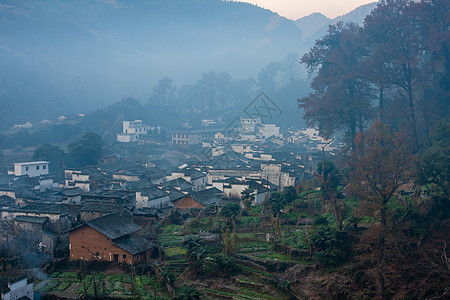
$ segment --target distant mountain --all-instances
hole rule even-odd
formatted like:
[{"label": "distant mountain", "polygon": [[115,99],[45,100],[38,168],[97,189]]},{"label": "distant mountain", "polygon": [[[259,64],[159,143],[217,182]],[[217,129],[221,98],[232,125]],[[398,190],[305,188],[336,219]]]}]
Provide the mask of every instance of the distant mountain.
[{"label": "distant mountain", "polygon": [[22,0],[0,0],[0,125],[0,130],[29,121],[33,123],[56,117],[60,114],[83,113],[105,106],[125,96],[132,96],[145,101],[150,95],[154,84],[164,76],[172,77],[178,85],[196,82],[204,71],[228,71],[233,78],[241,79],[255,76],[259,70],[269,62],[282,60],[288,52],[306,50],[301,41],[301,32],[293,22],[265,9],[246,3],[217,0],[154,0],[150,1],[132,0]]},{"label": "distant mountain", "polygon": [[306,16],[295,21],[295,23],[302,33],[302,39],[306,40],[315,34],[320,29],[329,25],[332,20],[328,18],[324,15],[320,13],[313,13],[313,14]]},{"label": "distant mountain", "polygon": [[378,2],[373,2],[359,7],[348,13],[342,16],[337,17],[333,19],[328,18],[322,14],[318,13],[314,13],[310,15],[306,16],[295,21],[295,23],[302,32],[302,41],[306,44],[312,45],[316,39],[318,39],[326,34],[329,25],[334,24],[340,21],[345,23],[352,22],[357,24],[362,25],[366,16],[370,14],[372,10],[376,8]]},{"label": "distant mountain", "polygon": [[378,3],[379,2],[375,2],[360,6],[352,11],[342,16],[336,17],[338,18],[333,19],[333,23],[338,23],[336,22],[342,21],[345,23],[352,22],[357,24],[362,25],[366,16],[370,14],[376,7]]}]

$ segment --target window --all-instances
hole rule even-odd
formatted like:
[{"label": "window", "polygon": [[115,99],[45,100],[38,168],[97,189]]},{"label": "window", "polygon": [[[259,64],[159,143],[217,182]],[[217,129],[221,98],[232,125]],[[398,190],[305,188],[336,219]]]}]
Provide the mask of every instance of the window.
[{"label": "window", "polygon": [[45,165],[43,165],[43,169],[45,170],[47,166]]},{"label": "window", "polygon": [[123,259],[126,259],[126,254],[123,254]]},{"label": "window", "polygon": [[99,252],[96,252],[96,254],[94,254],[98,257],[99,256]]},{"label": "window", "polygon": [[39,170],[39,166],[36,166],[36,170]]},{"label": "window", "polygon": [[113,254],[113,260],[117,262],[118,262],[119,255],[117,254]]},{"label": "window", "polygon": [[28,171],[29,169],[29,167],[25,167],[25,170]]}]

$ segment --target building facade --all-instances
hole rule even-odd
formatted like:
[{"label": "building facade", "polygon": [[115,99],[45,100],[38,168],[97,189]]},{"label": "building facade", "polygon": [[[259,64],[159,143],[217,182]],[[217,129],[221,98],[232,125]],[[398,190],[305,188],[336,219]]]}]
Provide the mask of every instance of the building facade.
[{"label": "building facade", "polygon": [[35,162],[30,162],[14,163],[14,175],[17,176],[24,176],[26,175],[30,177],[38,177],[43,175],[47,175],[49,172],[49,166],[50,162],[46,161],[37,161]]}]

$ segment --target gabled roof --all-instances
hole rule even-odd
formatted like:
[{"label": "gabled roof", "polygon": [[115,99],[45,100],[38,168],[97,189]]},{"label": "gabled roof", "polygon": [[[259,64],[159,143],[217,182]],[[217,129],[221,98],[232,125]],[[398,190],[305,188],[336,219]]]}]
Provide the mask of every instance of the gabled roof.
[{"label": "gabled roof", "polygon": [[182,191],[187,191],[192,190],[193,186],[194,185],[182,178],[177,178],[163,183],[162,186],[168,188],[178,188]]},{"label": "gabled roof", "polygon": [[74,187],[76,188],[63,189],[60,193],[64,195],[69,197],[81,195],[81,194],[86,193],[85,190],[82,189],[78,187]]},{"label": "gabled roof", "polygon": [[218,201],[223,198],[223,192],[218,189],[214,187],[205,190],[189,194],[189,195],[186,196],[189,197],[202,204],[206,206],[207,205],[215,204]]},{"label": "gabled roof", "polygon": [[151,160],[149,161],[155,165],[155,166],[161,170],[167,171],[168,170],[172,169],[174,167],[168,160],[164,159],[154,159],[156,160]]},{"label": "gabled roof", "polygon": [[50,218],[46,217],[45,217],[27,216],[16,216],[14,220],[19,222],[23,222],[37,224],[43,224]]},{"label": "gabled roof", "polygon": [[113,244],[122,249],[130,253],[130,254],[134,255],[145,252],[155,247],[156,245],[152,242],[149,241],[141,237],[125,237],[113,241]]},{"label": "gabled roof", "polygon": [[259,193],[263,193],[268,192],[268,188],[267,188],[260,184],[254,181],[248,181],[249,188],[254,190],[258,192]]},{"label": "gabled roof", "polygon": [[88,202],[90,203],[86,203],[80,211],[83,212],[90,212],[109,213],[117,213],[123,210],[125,208],[122,206],[108,203],[96,202]]},{"label": "gabled roof", "polygon": [[135,224],[131,221],[122,217],[118,213],[114,214],[111,214],[100,217],[89,221],[85,223],[87,225],[93,228],[108,237],[112,239],[116,239],[135,232],[141,228],[140,226]]},{"label": "gabled roof", "polygon": [[169,200],[172,202],[182,198],[186,195],[175,188],[171,187],[165,190],[169,195]]},{"label": "gabled roof", "polygon": [[206,176],[205,174],[195,169],[188,169],[183,171],[185,176],[189,176],[192,180],[198,179]]},{"label": "gabled roof", "polygon": [[68,209],[66,205],[62,204],[42,203],[30,203],[20,208],[20,211],[24,211],[37,212],[44,213],[61,214],[59,215],[65,214],[70,215],[71,211]]},{"label": "gabled roof", "polygon": [[151,186],[141,190],[141,195],[150,197],[149,198],[149,200],[154,199],[161,198],[167,196],[167,193],[162,190],[156,186]]}]

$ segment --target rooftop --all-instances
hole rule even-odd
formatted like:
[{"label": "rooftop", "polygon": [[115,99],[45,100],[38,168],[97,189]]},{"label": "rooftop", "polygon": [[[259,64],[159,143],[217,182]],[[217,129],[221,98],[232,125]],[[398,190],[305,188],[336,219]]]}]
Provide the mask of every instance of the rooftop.
[{"label": "rooftop", "polygon": [[48,219],[48,217],[44,217],[26,216],[16,216],[14,220],[19,222],[23,222],[37,224],[44,224]]},{"label": "rooftop", "polygon": [[132,233],[142,228],[131,221],[120,216],[119,214],[115,213],[116,214],[111,214],[100,217],[89,221],[84,224],[93,228],[108,237],[112,239],[116,239]]},{"label": "rooftop", "polygon": [[26,162],[14,163],[14,165],[19,165],[23,166],[30,165],[45,164],[50,164],[50,162],[46,161],[36,161],[34,162]]},{"label": "rooftop", "polygon": [[133,255],[148,251],[148,250],[153,248],[156,246],[154,243],[147,240],[141,237],[124,237],[126,238],[121,238],[114,241],[113,240],[113,244],[126,251]]},{"label": "rooftop", "polygon": [[214,187],[215,188],[212,188],[197,192],[188,195],[186,196],[190,197],[196,201],[206,206],[207,205],[215,204],[218,201],[223,198],[223,192],[218,189]]}]

